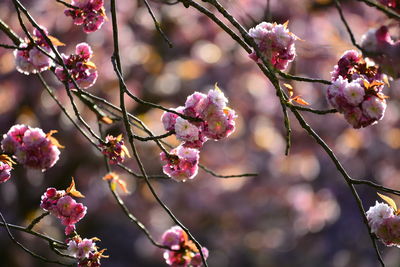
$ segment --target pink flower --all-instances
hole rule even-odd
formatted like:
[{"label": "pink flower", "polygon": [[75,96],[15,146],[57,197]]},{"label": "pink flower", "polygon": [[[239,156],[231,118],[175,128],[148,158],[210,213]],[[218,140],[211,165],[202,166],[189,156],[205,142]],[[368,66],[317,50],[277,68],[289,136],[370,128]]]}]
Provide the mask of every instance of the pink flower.
[{"label": "pink flower", "polygon": [[57,142],[56,144],[54,137],[51,137],[51,133],[46,135],[40,128],[33,128],[23,125],[15,125],[9,130],[7,134],[3,135],[2,146],[3,150],[8,153],[13,153],[19,163],[31,168],[40,169],[44,171],[53,166],[58,161],[60,153]]},{"label": "pink flower", "polygon": [[[255,27],[249,30],[249,34],[254,40],[257,44],[260,51],[271,63],[274,67],[280,70],[286,69],[289,63],[295,59],[296,53],[294,43],[297,37],[288,30],[286,24],[282,25],[281,24],[262,22]],[[258,63],[260,60],[254,51],[249,56]]]},{"label": "pink flower", "polygon": [[199,139],[199,133],[200,129],[196,126],[185,119],[178,117],[177,119],[176,117],[175,130],[176,136],[179,140],[184,141],[195,141]]},{"label": "pink flower", "polygon": [[[14,50],[15,61],[16,67],[18,71],[24,74],[28,75],[31,73],[36,73],[44,71],[50,68],[54,63],[52,59],[42,52],[28,39],[27,39],[19,45],[19,49]],[[46,41],[43,35],[35,28],[33,32],[32,37],[36,45],[46,52],[51,56],[54,56],[50,46]],[[53,39],[58,41],[53,42],[53,46],[63,45],[57,39],[53,37]],[[48,31],[44,27],[40,26],[46,35],[48,35]]]},{"label": "pink flower", "polygon": [[83,25],[83,29],[85,33],[91,33],[96,31],[100,29],[104,22],[105,22],[106,16],[104,8],[104,0],[73,0],[71,4],[79,8],[75,9],[68,9],[64,11],[65,16],[70,16],[73,20],[74,24],[79,25]]},{"label": "pink flower", "polygon": [[355,82],[351,82],[344,88],[343,93],[343,94],[346,99],[348,103],[355,106],[361,103],[364,99],[365,94],[365,90],[360,84]]},{"label": "pink flower", "polygon": [[382,75],[377,67],[368,65],[358,53],[354,50],[350,50],[345,52],[336,65],[332,74],[332,83],[327,90],[327,99],[330,104],[340,112],[344,114],[346,120],[355,128],[365,127],[377,123],[378,120],[382,119],[386,108],[386,101],[382,91],[384,83],[382,81]]},{"label": "pink flower", "polygon": [[3,135],[3,139],[1,143],[3,151],[7,153],[15,153],[16,149],[21,145],[22,145],[22,141],[25,133],[29,128],[28,126],[24,125],[17,124],[17,125],[12,126],[9,131],[5,134]]},{"label": "pink flower", "polygon": [[187,240],[187,236],[185,232],[183,231],[181,227],[177,226],[174,226],[165,232],[162,236],[162,245],[167,246],[173,250],[179,250],[181,249],[181,245]]},{"label": "pink flower", "polygon": [[228,137],[235,129],[235,120],[236,116],[235,112],[231,109],[226,109],[210,115],[207,119],[204,133],[209,139],[219,140],[223,138]]},{"label": "pink flower", "polygon": [[130,157],[129,152],[122,139],[122,135],[115,137],[109,134],[106,138],[106,143],[102,144],[99,145],[102,150],[102,153],[108,157],[111,164],[115,164],[122,163],[125,159],[126,156]]},{"label": "pink flower", "polygon": [[[75,53],[69,56],[62,55],[64,62],[68,70],[69,74],[75,81],[77,85],[81,88],[85,89],[93,86],[97,79],[98,75],[96,67],[94,63],[90,60],[93,54],[91,47],[86,43],[81,43],[76,46]],[[75,85],[68,77],[63,68],[58,67],[55,69],[55,73],[59,80],[64,83],[68,80],[68,84],[70,89],[75,88]]]},{"label": "pink flower", "polygon": [[170,156],[167,156],[163,151],[160,155],[162,160],[166,163],[163,167],[164,173],[173,179],[177,181],[185,181],[188,179],[193,179],[196,175],[198,171],[199,150],[195,149],[182,146],[182,145],[170,151]]},{"label": "pink flower", "polygon": [[[202,260],[201,255],[199,252],[195,254],[191,260],[190,264],[194,267],[198,267],[202,266]],[[209,255],[209,252],[207,248],[205,247],[203,247],[202,250],[203,255],[205,259],[207,259]]]},{"label": "pink flower", "polygon": [[0,161],[0,183],[3,183],[7,181],[11,178],[11,172],[10,174],[12,167],[10,165],[4,162]]},{"label": "pink flower", "polygon": [[[176,267],[181,266],[185,266],[198,267],[202,266],[202,260],[199,251],[194,243],[190,239],[189,241],[187,234],[179,226],[175,226],[163,233],[162,239],[162,244],[170,248],[165,251],[163,255],[165,260],[168,265]],[[203,247],[202,252],[206,260],[208,256],[208,252],[207,248]]]},{"label": "pink flower", "polygon": [[383,118],[386,107],[386,101],[377,97],[373,96],[372,96],[368,98],[362,103],[362,107],[364,114],[365,114],[370,118],[375,120],[379,120]]}]

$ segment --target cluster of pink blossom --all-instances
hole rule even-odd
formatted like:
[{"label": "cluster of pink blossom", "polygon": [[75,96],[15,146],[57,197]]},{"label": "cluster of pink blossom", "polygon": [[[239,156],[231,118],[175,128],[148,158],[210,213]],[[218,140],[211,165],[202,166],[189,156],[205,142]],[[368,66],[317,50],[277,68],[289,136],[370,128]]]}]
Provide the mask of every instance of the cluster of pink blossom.
[{"label": "cluster of pink blossom", "polygon": [[129,152],[122,139],[122,135],[115,137],[109,134],[106,138],[106,143],[102,144],[99,145],[102,150],[102,153],[108,157],[111,164],[116,164],[121,163],[125,160],[125,156],[130,157],[130,156]]},{"label": "cluster of pink blossom", "polygon": [[[27,39],[19,45],[19,49],[14,50],[15,61],[16,67],[18,71],[24,74],[28,75],[31,73],[36,73],[41,72],[46,70],[54,64],[51,58],[38,49],[35,44],[50,55],[54,56],[50,46],[46,41],[43,35],[35,28],[33,32],[32,37],[35,43],[34,45],[29,39]],[[56,38],[49,36],[47,31],[44,27],[40,27],[46,34],[51,39],[54,46],[63,45]]]},{"label": "cluster of pink blossom", "polygon": [[400,77],[400,65],[396,63],[400,61],[400,40],[394,41],[390,35],[389,30],[387,26],[382,26],[377,29],[371,29],[366,33],[362,37],[361,42],[361,46],[366,52],[368,57],[374,60],[380,67],[383,72],[396,79]]},{"label": "cluster of pink blossom", "polygon": [[[90,46],[86,43],[81,43],[76,46],[75,53],[68,56],[62,54],[63,60],[68,70],[69,74],[76,82],[79,87],[85,89],[92,86],[96,82],[98,75],[95,64],[90,60],[93,55],[93,52]],[[66,73],[62,67],[57,67],[55,70],[56,75],[61,82],[66,82],[68,79],[68,85],[70,89],[75,87],[73,80],[69,79]]]},{"label": "cluster of pink blossom", "polygon": [[[188,238],[187,234],[178,226],[174,226],[165,232],[162,236],[162,244],[170,249],[164,251],[164,257],[168,265],[176,267],[180,266],[183,267],[198,267],[202,266],[202,260],[201,255],[195,244],[190,240]],[[209,253],[207,248],[203,247],[202,252],[205,258],[207,258]]]},{"label": "cluster of pink blossom", "polygon": [[79,25],[83,25],[83,31],[86,33],[91,33],[99,30],[105,21],[106,17],[104,6],[104,0],[72,0],[71,5],[75,7],[64,11],[66,16],[70,16],[73,20],[74,24]]},{"label": "cluster of pink blossom", "polygon": [[55,131],[45,134],[41,128],[34,128],[24,125],[13,125],[7,133],[3,135],[3,139],[1,143],[3,151],[6,153],[13,154],[19,163],[27,167],[38,169],[44,171],[53,166],[58,161],[60,153],[59,147],[61,147],[55,138],[51,136]]},{"label": "cluster of pink blossom", "polygon": [[398,13],[400,13],[400,2],[397,0],[378,0],[381,4],[391,8],[395,10]]},{"label": "cluster of pink blossom", "polygon": [[[293,61],[296,55],[295,46],[295,41],[299,38],[296,36],[287,29],[287,23],[283,24],[271,23],[266,22],[262,22],[255,27],[249,30],[249,35],[253,38],[257,45],[260,51],[272,65],[276,68],[280,70],[286,69],[289,63]],[[250,55],[250,57],[257,62],[261,62],[259,58],[254,51]]]},{"label": "cluster of pink blossom", "polygon": [[384,86],[383,77],[376,66],[367,64],[358,52],[353,50],[350,50],[345,52],[336,65],[332,73],[332,83],[327,90],[327,98],[329,103],[341,113],[343,113],[347,122],[355,128],[365,127],[369,125],[377,123],[377,121],[383,118],[386,107],[386,96],[381,92]]},{"label": "cluster of pink blossom", "polygon": [[386,246],[395,246],[400,247],[400,217],[397,210],[387,204],[383,203],[376,202],[375,206],[369,208],[369,209],[366,213],[371,232],[375,234]]},{"label": "cluster of pink blossom", "polygon": [[0,183],[2,183],[8,181],[11,177],[11,173],[12,165],[16,163],[8,156],[4,154],[3,154],[1,155],[0,156]]},{"label": "cluster of pink blossom", "polygon": [[87,208],[82,204],[77,202],[73,199],[69,193],[63,190],[57,190],[54,188],[48,188],[41,198],[41,202],[40,207],[46,211],[48,211],[55,216],[60,219],[62,224],[66,227],[65,231],[66,235],[72,234],[75,230],[75,224],[79,221],[85,216]]},{"label": "cluster of pink blossom", "polygon": [[173,109],[178,113],[198,119],[189,121],[176,114],[169,112],[164,112],[161,119],[166,131],[174,131],[178,140],[182,141],[181,145],[174,149],[168,154],[161,152],[161,160],[167,163],[162,167],[165,174],[178,181],[184,181],[188,179],[192,179],[197,174],[199,158],[199,150],[208,139],[217,140],[227,137],[235,130],[235,118],[237,117],[235,111],[226,106],[228,101],[221,90],[216,86],[214,90],[210,90],[207,95],[202,93],[196,92],[189,96],[186,101],[184,106]]},{"label": "cluster of pink blossom", "polygon": [[78,259],[78,267],[97,267],[101,266],[100,259],[106,257],[103,254],[105,250],[98,251],[95,241],[99,241],[98,237],[89,239],[85,238],[83,239],[78,235],[76,235],[68,240],[68,250],[70,254]]}]

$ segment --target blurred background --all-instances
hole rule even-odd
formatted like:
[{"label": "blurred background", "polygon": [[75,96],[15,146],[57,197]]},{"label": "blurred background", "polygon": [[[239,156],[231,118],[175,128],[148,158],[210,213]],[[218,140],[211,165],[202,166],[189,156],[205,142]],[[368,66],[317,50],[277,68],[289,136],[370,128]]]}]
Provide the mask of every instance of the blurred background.
[{"label": "blurred background", "polygon": [[[153,22],[142,1],[117,0],[123,70],[129,89],[143,99],[173,108],[184,104],[186,97],[195,91],[207,92],[217,82],[238,114],[236,133],[221,142],[207,142],[201,152],[201,163],[220,174],[259,173],[257,177],[223,179],[214,177],[201,170],[195,179],[182,184],[169,180],[151,181],[159,195],[175,214],[210,251],[209,266],[224,267],[254,266],[258,267],[293,266],[371,267],[379,265],[355,201],[343,179],[325,153],[301,128],[292,116],[292,148],[289,156],[285,156],[285,132],[281,109],[273,88],[244,50],[207,18],[192,8],[187,9],[182,4],[166,5],[149,1],[174,47],[170,49],[156,31]],[[9,223],[27,225],[31,219],[40,214],[40,197],[48,187],[67,188],[73,175],[78,189],[87,196],[82,201],[88,208],[88,214],[76,225],[81,237],[100,237],[99,247],[106,248],[110,258],[102,260],[103,266],[121,267],[130,266],[150,267],[165,266],[161,250],[153,246],[136,226],[128,221],[110,194],[107,183],[101,180],[106,173],[101,154],[88,144],[43,89],[37,77],[24,75],[16,72],[12,50],[0,49],[0,122],[2,135],[15,123],[24,123],[47,131],[58,130],[57,138],[65,147],[57,164],[45,173],[16,166],[11,180],[0,185],[0,209]],[[330,72],[343,52],[354,48],[331,0],[271,0],[269,9],[266,0],[223,0],[223,4],[248,29],[267,19],[281,24],[289,19],[289,29],[303,40],[296,43],[297,57],[287,71],[296,75],[330,79]],[[384,119],[376,125],[358,130],[352,129],[340,114],[319,115],[303,113],[308,122],[332,148],[353,178],[367,179],[399,190],[400,157],[399,82],[394,81],[383,91],[390,97]],[[66,54],[72,53],[79,42],[88,42],[94,50],[93,60],[99,69],[99,80],[89,91],[118,105],[118,83],[109,60],[112,54],[111,21],[107,21],[99,31],[88,35],[63,14],[65,7],[53,0],[24,0],[25,4],[38,23],[48,28],[49,33],[68,45],[59,49]],[[151,195],[144,182],[115,169],[128,184],[131,195],[121,195],[132,213],[145,224],[157,241],[173,223]],[[357,1],[344,1],[343,10],[357,40],[369,29],[393,23],[373,8]],[[0,228],[0,267],[28,267],[51,266],[33,258],[10,241],[4,228]],[[296,94],[300,95],[316,109],[329,109],[325,97],[326,85],[292,82]],[[160,121],[161,111],[139,105],[127,98],[128,110],[139,117],[158,135],[164,132]],[[139,143],[139,150],[149,174],[161,174],[160,150],[152,143]],[[44,241],[13,230],[16,239],[41,255],[57,258]],[[0,16],[19,36],[24,37],[11,1],[0,1]],[[61,240],[65,238],[63,228],[58,219],[48,215],[35,229]],[[47,71],[44,76],[71,113],[72,109],[61,83]],[[384,248],[379,244],[387,266],[399,266],[400,252],[398,248]],[[374,189],[359,185],[358,189],[367,210],[378,198]],[[96,116],[77,99],[81,112],[93,128],[97,130]],[[116,135],[124,129],[119,122],[105,128],[107,132]],[[1,31],[0,43],[11,43]],[[179,145],[174,136],[166,140],[174,146]],[[137,170],[134,160],[127,160],[126,165]],[[109,1],[105,1],[106,11],[110,19]],[[399,31],[392,34],[397,38]]]}]

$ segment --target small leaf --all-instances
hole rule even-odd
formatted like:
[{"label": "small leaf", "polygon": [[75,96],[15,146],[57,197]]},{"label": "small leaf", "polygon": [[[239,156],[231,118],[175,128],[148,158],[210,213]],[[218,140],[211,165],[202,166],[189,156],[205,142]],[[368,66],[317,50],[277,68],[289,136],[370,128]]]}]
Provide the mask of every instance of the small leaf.
[{"label": "small leaf", "polygon": [[107,174],[101,179],[108,181],[111,181],[111,190],[114,191],[116,190],[116,186],[118,185],[124,193],[128,194],[131,193],[127,190],[127,186],[126,182],[119,178],[119,177],[116,173],[112,172],[111,172]]},{"label": "small leaf", "polygon": [[90,68],[95,69],[97,68],[94,62],[90,61],[88,61],[84,63],[84,65]]},{"label": "small leaf", "polygon": [[117,142],[120,142],[123,138],[122,134],[121,134],[117,136],[116,139]]},{"label": "small leaf", "polygon": [[131,158],[130,154],[126,146],[124,145],[122,145],[121,148],[124,154],[129,158]]},{"label": "small leaf", "polygon": [[374,80],[371,84],[370,82],[370,87],[378,86],[383,85],[385,84],[383,82],[379,82],[375,80],[375,82]]},{"label": "small leaf", "polygon": [[283,25],[285,29],[286,29],[289,23],[289,20],[287,20]]},{"label": "small leaf", "polygon": [[46,137],[49,139],[52,144],[59,148],[65,148],[65,146],[61,145],[57,139],[52,136],[54,134],[58,132],[57,130],[51,130],[50,132],[46,134]]},{"label": "small leaf", "polygon": [[109,172],[111,173],[108,173],[101,179],[107,181],[109,180],[118,179],[119,176],[115,173],[113,172]]},{"label": "small leaf", "polygon": [[82,198],[84,198],[84,195],[78,191],[76,190],[75,183],[73,177],[72,178],[71,185],[66,189],[66,193],[71,195],[75,197]]},{"label": "small leaf", "polygon": [[369,89],[371,85],[370,84],[367,80],[364,79],[363,82],[365,88],[368,89]]},{"label": "small leaf", "polygon": [[218,82],[216,82],[214,86],[215,88],[215,90],[219,91],[223,91],[218,87]]},{"label": "small leaf", "polygon": [[376,94],[379,99],[383,100],[389,98],[391,97],[387,96],[382,93],[378,93]]},{"label": "small leaf", "polygon": [[387,75],[383,75],[383,80],[386,85],[390,88],[390,85],[389,80]]},{"label": "small leaf", "polygon": [[292,101],[294,101],[298,103],[298,104],[305,105],[310,105],[310,104],[299,96],[295,96],[297,97],[292,98]]},{"label": "small leaf", "polygon": [[292,85],[291,85],[287,83],[282,84],[287,88],[288,92],[290,97],[292,97],[294,93],[294,89],[293,89]]},{"label": "small leaf", "polygon": [[65,44],[60,41],[55,37],[48,35],[48,37],[53,45],[56,46],[65,46]]},{"label": "small leaf", "polygon": [[7,164],[12,167],[13,164],[16,164],[16,162],[12,160],[9,156],[5,154],[1,154],[0,157],[0,161]]},{"label": "small leaf", "polygon": [[112,124],[113,122],[114,121],[110,118],[106,116],[104,116],[100,119],[103,123],[108,124]]},{"label": "small leaf", "polygon": [[391,198],[382,194],[378,193],[377,193],[379,197],[380,197],[395,211],[397,211],[397,207],[395,201]]}]

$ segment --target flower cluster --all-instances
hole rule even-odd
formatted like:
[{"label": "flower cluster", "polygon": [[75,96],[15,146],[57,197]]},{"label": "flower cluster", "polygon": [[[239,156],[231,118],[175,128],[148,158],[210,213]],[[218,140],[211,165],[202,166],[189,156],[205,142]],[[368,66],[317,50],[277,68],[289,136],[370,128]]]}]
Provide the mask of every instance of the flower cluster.
[{"label": "flower cluster", "polygon": [[329,103],[340,112],[344,114],[346,120],[355,128],[365,127],[369,125],[377,123],[377,121],[383,118],[386,107],[386,96],[381,92],[384,86],[383,77],[376,66],[371,66],[363,60],[362,56],[352,49],[345,52],[336,65],[332,73],[332,83],[327,90],[327,98]]},{"label": "flower cluster", "polygon": [[104,6],[104,0],[72,0],[70,4],[76,8],[68,9],[64,11],[65,15],[69,16],[73,19],[73,23],[77,25],[83,25],[83,31],[86,33],[91,33],[99,30],[105,21],[106,17]]},{"label": "flower cluster", "polygon": [[102,153],[108,157],[111,164],[116,164],[121,163],[125,160],[125,156],[130,157],[130,156],[129,152],[122,139],[122,135],[115,137],[109,134],[106,138],[106,142],[103,144],[99,145],[102,151]]},{"label": "flower cluster", "polygon": [[[271,23],[263,22],[254,27],[249,30],[249,35],[253,38],[257,45],[260,51],[273,66],[279,70],[283,70],[287,68],[289,62],[293,61],[296,55],[295,47],[294,42],[299,38],[292,33],[287,29],[287,23],[283,24]],[[257,62],[261,62],[254,50],[250,55],[250,57]]]},{"label": "flower cluster", "polygon": [[105,249],[98,251],[95,241],[99,241],[98,237],[89,239],[85,238],[83,239],[78,235],[76,235],[68,240],[68,250],[70,254],[78,259],[78,267],[97,267],[101,266],[100,259],[108,256],[103,255]]},{"label": "flower cluster", "polygon": [[[185,267],[198,267],[202,266],[202,259],[198,249],[194,243],[190,240],[189,240],[187,235],[180,226],[175,226],[163,233],[162,239],[162,244],[170,249],[164,251],[164,257],[168,265],[178,267],[178,266]],[[203,246],[202,251],[205,258],[209,257],[208,256],[208,249]]]},{"label": "flower cluster", "polygon": [[13,154],[19,163],[27,167],[38,169],[44,171],[53,166],[58,161],[60,153],[59,147],[62,147],[53,136],[51,135],[57,131],[51,131],[46,135],[41,128],[34,128],[24,125],[13,125],[7,133],[3,135],[3,139],[1,143],[3,151],[10,154]]},{"label": "flower cluster", "polygon": [[60,219],[62,224],[66,227],[65,231],[66,235],[69,235],[75,231],[75,224],[79,221],[85,216],[87,208],[82,204],[75,201],[71,196],[79,196],[72,191],[67,189],[67,191],[61,190],[57,190],[54,188],[48,188],[41,198],[41,202],[40,206],[43,210],[48,211],[55,216]]},{"label": "flower cluster", "polygon": [[0,183],[2,183],[8,181],[11,177],[11,173],[12,165],[16,163],[8,156],[4,154],[3,154],[1,155],[0,156]]},{"label": "flower cluster", "polygon": [[161,152],[161,160],[167,163],[162,167],[165,174],[178,181],[184,181],[188,179],[192,179],[197,174],[199,157],[199,150],[207,140],[219,140],[229,136],[235,129],[235,118],[237,117],[235,111],[226,106],[228,101],[221,90],[216,85],[214,90],[210,90],[207,95],[202,93],[196,92],[189,96],[186,101],[185,106],[174,109],[177,113],[199,119],[198,121],[184,119],[178,115],[171,112],[164,112],[161,119],[166,131],[174,131],[178,140],[182,141],[181,145],[174,149],[168,154]]},{"label": "flower cluster", "polygon": [[371,232],[375,234],[386,246],[395,246],[400,247],[400,217],[398,212],[395,207],[390,206],[384,203],[376,202],[375,206],[369,208],[369,209],[366,213]]},{"label": "flower cluster", "polygon": [[[85,89],[89,87],[93,86],[97,79],[98,74],[96,69],[96,65],[90,60],[93,55],[93,52],[90,46],[86,43],[81,43],[76,46],[75,53],[68,56],[62,54],[63,60],[68,70],[69,74],[76,82],[79,87]],[[57,67],[55,70],[56,75],[61,82],[66,82],[68,79],[68,85],[70,89],[75,87],[73,81],[69,79],[66,73],[62,67]]]},{"label": "flower cluster", "polygon": [[[18,46],[20,47],[14,51],[15,61],[16,67],[18,71],[24,74],[28,75],[31,73],[36,73],[41,72],[46,70],[50,67],[54,65],[54,63],[51,58],[38,49],[35,45],[36,45],[49,54],[49,55],[54,56],[50,46],[46,41],[44,37],[36,27],[33,32],[32,37],[35,43],[32,43],[28,38]],[[54,46],[65,45],[59,41],[55,37],[49,36],[47,30],[43,27],[41,27]]]},{"label": "flower cluster", "polygon": [[383,72],[394,78],[400,78],[400,65],[396,63],[400,61],[400,40],[394,41],[389,34],[389,30],[387,26],[382,26],[377,29],[371,29],[366,33],[362,37],[361,42],[361,46],[366,52],[369,58],[373,59],[379,65]]}]

